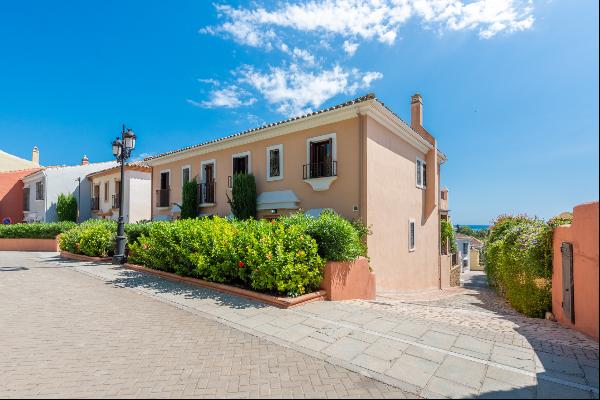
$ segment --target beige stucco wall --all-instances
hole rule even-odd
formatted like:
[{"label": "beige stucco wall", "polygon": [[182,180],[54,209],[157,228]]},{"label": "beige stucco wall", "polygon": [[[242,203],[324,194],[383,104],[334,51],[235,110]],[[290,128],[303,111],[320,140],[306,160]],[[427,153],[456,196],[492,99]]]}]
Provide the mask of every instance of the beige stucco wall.
[{"label": "beige stucco wall", "polygon": [[[230,215],[231,210],[227,201],[226,192],[231,196],[231,191],[227,187],[227,178],[232,175],[232,155],[239,153],[250,151],[250,172],[256,177],[257,193],[268,191],[293,190],[300,201],[299,206],[305,210],[313,208],[332,208],[345,217],[351,219],[359,217],[359,211],[353,211],[353,206],[358,204],[359,193],[358,184],[359,162],[358,117],[313,128],[273,138],[191,157],[154,166],[152,176],[152,216],[171,216],[171,207],[156,208],[156,191],[160,186],[160,172],[170,170],[170,203],[181,203],[182,189],[182,168],[189,165],[191,169],[190,176],[198,179],[201,163],[212,159],[216,160],[216,184],[215,188],[216,206],[202,209],[204,214]],[[332,184],[329,190],[319,192],[313,190],[311,186],[303,181],[303,165],[307,163],[307,139],[336,132],[337,162],[337,179]],[[276,181],[267,181],[266,150],[268,146],[283,144],[283,179]],[[282,214],[287,210],[279,210]]]},{"label": "beige stucco wall", "polygon": [[[368,240],[369,252],[372,267],[376,274],[378,291],[397,291],[439,287],[439,219],[436,202],[431,203],[429,213],[425,207],[426,191],[416,187],[416,157],[426,160],[426,155],[369,117],[366,122],[367,128],[366,142],[367,154],[367,224],[372,226],[373,233]],[[409,219],[416,220],[416,247],[414,251],[409,251]],[[439,170],[428,163],[427,173]],[[435,182],[428,177],[428,186],[432,184],[435,191]]]}]

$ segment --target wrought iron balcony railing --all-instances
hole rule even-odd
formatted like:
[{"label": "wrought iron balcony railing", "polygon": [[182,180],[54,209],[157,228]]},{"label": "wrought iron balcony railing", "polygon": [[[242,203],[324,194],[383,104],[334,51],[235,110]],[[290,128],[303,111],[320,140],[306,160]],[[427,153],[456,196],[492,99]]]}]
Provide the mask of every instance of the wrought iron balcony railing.
[{"label": "wrought iron balcony railing", "polygon": [[312,163],[303,165],[303,179],[312,179],[317,178],[337,176],[337,161],[331,161],[327,162]]}]

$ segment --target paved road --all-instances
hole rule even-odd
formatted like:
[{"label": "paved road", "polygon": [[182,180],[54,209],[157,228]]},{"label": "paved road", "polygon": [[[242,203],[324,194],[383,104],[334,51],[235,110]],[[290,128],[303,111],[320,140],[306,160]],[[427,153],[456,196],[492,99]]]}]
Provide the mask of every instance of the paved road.
[{"label": "paved road", "polygon": [[[78,303],[75,321],[87,321],[97,312],[105,318],[121,315],[109,332],[89,322],[75,329],[84,336],[100,332],[100,336],[118,337],[134,344],[135,354],[148,352],[157,346],[167,346],[166,354],[177,354],[169,360],[183,368],[191,362],[187,356],[205,342],[179,339],[184,343],[178,351],[171,349],[173,341],[160,339],[168,332],[172,335],[187,331],[186,324],[207,325],[210,320],[230,335],[236,335],[311,360],[313,364],[287,371],[290,380],[312,368],[330,368],[334,365],[342,372],[363,380],[383,392],[377,394],[370,387],[362,394],[376,396],[418,395],[423,397],[598,398],[598,343],[549,321],[527,318],[513,311],[484,284],[481,276],[472,278],[478,282],[461,289],[423,296],[386,296],[373,301],[317,302],[289,310],[281,310],[213,291],[195,288],[108,265],[61,261],[50,255],[25,255],[12,253],[11,262],[16,265],[49,265],[38,284],[30,283],[33,278],[24,277],[38,267],[26,271],[5,273],[18,278],[14,285],[32,286],[27,296],[15,289],[9,289],[10,297],[20,296],[27,305],[33,292],[46,293],[48,286],[61,288],[58,293],[71,299],[66,307],[73,310]],[[44,326],[57,324],[53,317],[44,319],[37,306],[31,305],[35,320],[23,322],[15,316],[11,317],[22,331],[13,341],[18,348],[38,319],[43,319],[37,330],[44,331]],[[116,351],[124,371],[131,371],[129,358],[137,360],[125,347]],[[158,371],[152,376],[160,376],[163,367],[154,361],[149,364]],[[172,380],[183,375],[182,369],[171,370]],[[225,379],[235,379],[236,374],[225,368]],[[67,276],[77,282],[75,286],[61,283]],[[104,361],[116,356],[112,349],[104,355]],[[36,343],[44,334],[38,334],[26,344]],[[257,357],[253,349],[241,346],[248,351],[248,357]],[[3,303],[6,289],[0,287],[0,299]],[[144,303],[129,306],[133,298]],[[53,310],[61,307],[59,302],[49,307]],[[122,323],[127,328],[122,335],[119,329]],[[86,301],[86,295],[93,299],[95,306]],[[218,348],[222,343],[217,341],[209,346]],[[222,381],[214,390],[224,390]],[[78,285],[87,288],[79,295]],[[368,379],[349,371],[354,371],[372,378]],[[128,388],[132,381],[120,383]],[[60,351],[70,340],[55,349]],[[394,393],[390,386],[403,390]],[[108,341],[114,346],[122,341]],[[20,362],[22,354],[12,362]]]},{"label": "paved road", "polygon": [[[405,393],[398,389],[335,365],[233,328],[131,290],[116,287],[35,254],[0,252],[0,398],[43,397],[274,397],[312,398],[317,397],[382,397],[405,398]],[[221,307],[236,307],[231,302]],[[173,296],[184,295],[174,291]]]}]

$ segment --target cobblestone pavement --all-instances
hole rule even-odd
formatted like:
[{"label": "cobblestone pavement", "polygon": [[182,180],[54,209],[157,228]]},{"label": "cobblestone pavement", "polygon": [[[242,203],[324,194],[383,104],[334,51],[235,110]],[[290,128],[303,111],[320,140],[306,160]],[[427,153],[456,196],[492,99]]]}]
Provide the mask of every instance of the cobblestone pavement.
[{"label": "cobblestone pavement", "polygon": [[[335,397],[382,397],[405,398],[405,392],[362,375],[220,323],[128,289],[121,289],[54,263],[33,253],[0,253],[0,398],[45,397],[211,397],[292,397],[296,398]],[[235,308],[237,304],[224,302],[221,306]],[[249,310],[259,310],[257,305],[246,304]]]},{"label": "cobblestone pavement", "polygon": [[426,397],[543,398],[598,398],[598,344],[578,333],[548,321],[523,317],[512,310],[485,285],[484,275],[473,275],[464,288],[437,295],[384,296],[374,301],[315,302],[289,310],[280,310],[236,297],[169,281],[109,265],[63,261],[54,256],[39,254],[38,259],[48,265],[69,267],[55,270],[63,271],[74,270],[102,280],[110,287],[128,288],[121,292],[138,293],[196,313],[201,316],[258,337],[268,342],[286,347],[345,369],[358,372],[402,390],[407,394]]}]

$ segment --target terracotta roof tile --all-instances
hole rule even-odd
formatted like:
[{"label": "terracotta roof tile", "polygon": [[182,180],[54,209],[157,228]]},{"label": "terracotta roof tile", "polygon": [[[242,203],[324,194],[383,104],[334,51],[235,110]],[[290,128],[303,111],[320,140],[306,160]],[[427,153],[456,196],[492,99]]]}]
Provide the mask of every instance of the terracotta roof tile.
[{"label": "terracotta roof tile", "polygon": [[[398,115],[385,105],[382,101],[378,99],[374,93],[369,93],[367,94],[345,102],[326,108],[299,116],[293,117],[246,130],[227,136],[197,144],[145,158],[144,161],[147,161],[178,153],[188,150],[198,148],[232,138],[259,131],[268,128],[285,124],[294,121],[335,110],[371,100],[375,100],[378,102],[395,116],[401,120],[402,120]],[[415,132],[421,136],[420,133],[415,131]]]}]

